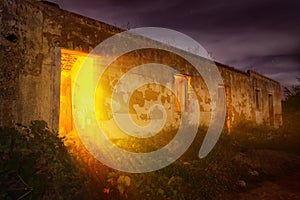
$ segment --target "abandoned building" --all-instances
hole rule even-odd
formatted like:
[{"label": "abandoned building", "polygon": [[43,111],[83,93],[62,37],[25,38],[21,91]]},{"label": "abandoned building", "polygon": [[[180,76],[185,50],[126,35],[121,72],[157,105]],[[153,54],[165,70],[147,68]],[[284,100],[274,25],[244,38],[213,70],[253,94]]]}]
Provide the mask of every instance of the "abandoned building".
[{"label": "abandoned building", "polygon": [[[0,32],[0,58],[1,62],[0,73],[0,126],[13,126],[16,122],[25,124],[32,120],[45,120],[51,129],[66,134],[74,129],[72,114],[72,92],[77,71],[79,67],[92,49],[101,42],[111,36],[123,31],[117,27],[60,9],[58,5],[46,1],[24,0],[0,0],[0,19],[1,23]],[[165,88],[157,85],[149,85],[140,88],[131,95],[128,111],[135,116],[137,123],[146,123],[149,118],[148,110],[152,102],[162,104],[170,110],[170,118],[167,118],[167,122],[176,124],[176,119],[181,116],[177,112],[192,112],[193,106],[189,94],[189,88],[193,87],[196,92],[201,114],[200,124],[209,124],[211,109],[211,100],[207,88],[200,75],[196,73],[187,61],[172,53],[165,51],[155,51],[151,49],[142,49],[144,50],[131,52],[121,57],[112,64],[111,68],[107,73],[106,79],[102,80],[105,85],[114,86],[123,73],[136,66],[155,61],[175,68],[180,72],[173,75],[171,85],[177,92],[173,94]],[[281,107],[281,92],[279,83],[253,71],[244,72],[222,64],[216,63],[223,79],[223,84],[218,86],[226,90],[226,114],[225,127],[230,129],[241,123],[265,124],[269,126],[278,127],[282,124]],[[96,107],[99,119],[108,123],[112,120],[110,111],[106,111],[106,98],[111,97],[111,88],[99,88],[99,103]],[[198,56],[199,61],[206,67],[210,67],[212,62]],[[116,100],[121,101],[125,94]],[[145,78],[137,75],[136,79]],[[91,76],[86,80],[95,78]]]}]

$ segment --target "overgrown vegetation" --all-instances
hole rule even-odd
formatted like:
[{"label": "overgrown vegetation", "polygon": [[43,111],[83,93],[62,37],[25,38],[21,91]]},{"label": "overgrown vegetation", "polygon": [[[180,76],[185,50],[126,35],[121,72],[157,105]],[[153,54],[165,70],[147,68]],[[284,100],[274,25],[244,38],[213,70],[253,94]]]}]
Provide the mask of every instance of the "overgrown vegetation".
[{"label": "overgrown vegetation", "polygon": [[[277,131],[263,127],[244,126],[230,135],[224,132],[212,152],[204,159],[197,158],[197,153],[203,137],[206,131],[203,129],[199,129],[198,137],[187,152],[179,160],[167,167],[154,172],[138,174],[130,174],[107,168],[99,175],[103,177],[104,182],[95,195],[94,199],[199,199],[214,199],[220,197],[224,192],[245,190],[239,183],[243,181],[248,185],[264,180],[268,171],[246,164],[242,161],[237,159],[237,155],[245,155],[249,152],[259,149],[272,149],[293,152],[298,152],[298,149],[294,149],[289,145],[283,146],[282,140],[286,137],[284,128]],[[16,129],[10,129],[2,130],[1,145],[1,199],[16,199],[27,193],[22,199],[73,199],[77,197],[81,199],[92,198],[93,194],[86,194],[85,187],[95,188],[86,184],[84,177],[89,177],[79,173],[61,140],[54,134],[47,129],[44,122],[34,121],[30,127],[21,126]],[[285,160],[285,165],[291,165]],[[99,197],[99,190],[103,194]],[[138,145],[131,148],[139,148]]]},{"label": "overgrown vegetation", "polygon": [[290,87],[285,87],[284,89],[285,99],[282,103],[283,118],[283,122],[284,126],[289,130],[289,132],[295,133],[293,132],[300,132],[300,125],[299,121],[300,117],[300,78],[297,78],[298,84]]},{"label": "overgrown vegetation", "polygon": [[0,199],[68,199],[75,198],[80,194],[82,186],[84,183],[84,177],[79,174],[61,139],[58,135],[48,130],[46,123],[42,121],[33,121],[29,127],[20,125],[15,128],[0,129]]},{"label": "overgrown vegetation", "polygon": [[[174,163],[160,170],[152,172],[139,174],[130,174],[113,170],[106,175],[107,184],[103,190],[107,199],[177,199],[211,199],[221,194],[233,186],[238,179],[238,175],[232,167],[233,167],[231,160],[232,156],[232,152],[231,138],[226,135],[224,135],[216,147],[207,158],[201,160],[195,159],[199,150],[195,151],[191,151],[186,154],[180,159]],[[198,133],[204,133],[201,128]],[[192,144],[195,146],[200,144]],[[223,150],[227,148],[227,152]],[[195,154],[191,158],[191,154]]]}]

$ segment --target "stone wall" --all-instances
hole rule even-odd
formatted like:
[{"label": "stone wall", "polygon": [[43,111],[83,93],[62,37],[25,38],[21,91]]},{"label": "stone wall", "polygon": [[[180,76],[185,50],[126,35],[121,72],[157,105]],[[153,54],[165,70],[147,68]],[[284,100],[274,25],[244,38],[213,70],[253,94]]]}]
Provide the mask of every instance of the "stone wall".
[{"label": "stone wall", "polygon": [[58,119],[53,118],[53,114],[59,112],[59,95],[57,101],[57,95],[59,92],[59,75],[55,69],[57,60],[55,48],[59,46],[64,48],[87,52],[94,48],[97,44],[106,38],[120,31],[118,28],[65,11],[47,3],[30,0],[3,0],[1,3],[1,21],[1,64],[0,79],[1,83],[0,90],[1,106],[0,122],[2,126],[7,126],[12,125],[18,122],[25,123],[33,119],[42,119],[48,122],[51,127],[57,130]]},{"label": "stone wall", "polygon": [[251,88],[250,89],[251,93],[251,97],[250,101],[252,105],[252,108],[255,114],[255,121],[259,124],[263,124],[277,127],[282,125],[282,121],[281,98],[281,91],[280,84],[273,80],[263,76],[253,71],[249,71]]},{"label": "stone wall", "polygon": [[[10,126],[16,123],[26,123],[34,119],[42,119],[48,122],[49,126],[58,131],[59,119],[61,60],[61,49],[73,50],[77,52],[88,53],[103,40],[123,30],[113,26],[59,9],[58,6],[44,2],[39,2],[31,0],[0,0],[0,18],[1,22],[0,35],[0,58],[1,62],[0,73],[0,126]],[[276,82],[254,72],[245,73],[223,65],[217,64],[223,78],[227,96],[227,126],[233,126],[245,121],[277,126],[281,125],[281,108],[280,85]],[[117,73],[123,73],[132,65],[140,64],[137,58],[148,58],[145,62],[154,61],[174,67],[184,74],[193,73],[191,84],[197,92],[201,114],[201,124],[208,124],[211,112],[210,99],[207,88],[202,79],[187,62],[171,54],[154,51],[137,51],[125,58],[128,65],[121,63],[116,64],[119,68],[114,75],[110,77],[110,81],[116,81]],[[154,98],[164,104],[170,103],[167,93],[161,96]],[[209,67],[213,64],[204,59],[197,57],[204,66]],[[273,117],[267,105],[271,98],[273,102]],[[258,109],[256,103],[257,89],[260,96],[260,104]],[[147,88],[153,92],[160,93],[163,89]],[[142,42],[154,42],[149,40],[142,40]],[[269,122],[271,118],[275,123]],[[195,56],[185,52],[190,56]],[[142,116],[142,111],[138,114]]]}]

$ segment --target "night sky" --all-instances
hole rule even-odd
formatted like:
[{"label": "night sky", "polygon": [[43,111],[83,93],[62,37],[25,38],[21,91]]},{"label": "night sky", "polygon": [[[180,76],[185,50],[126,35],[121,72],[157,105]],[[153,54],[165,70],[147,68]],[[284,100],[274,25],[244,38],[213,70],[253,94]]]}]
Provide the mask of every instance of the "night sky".
[{"label": "night sky", "polygon": [[300,0],[205,0],[193,0],[189,1],[179,0],[153,0],[149,1],[135,0],[50,0],[58,4],[61,8],[114,25],[124,28],[132,28],[152,26],[172,29],[183,33],[191,37],[197,41],[209,52],[215,60],[227,65],[232,66],[243,71],[250,69],[254,70],[278,81],[285,86],[297,83],[296,77],[300,77]]}]

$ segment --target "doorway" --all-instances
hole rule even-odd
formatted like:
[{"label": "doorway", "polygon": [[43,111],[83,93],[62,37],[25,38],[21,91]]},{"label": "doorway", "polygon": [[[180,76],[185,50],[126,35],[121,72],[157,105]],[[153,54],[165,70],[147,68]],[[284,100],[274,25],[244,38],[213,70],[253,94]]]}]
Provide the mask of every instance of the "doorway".
[{"label": "doorway", "polygon": [[274,115],[273,100],[273,96],[272,94],[268,94],[268,100],[269,116],[269,120],[270,126],[274,126]]}]

